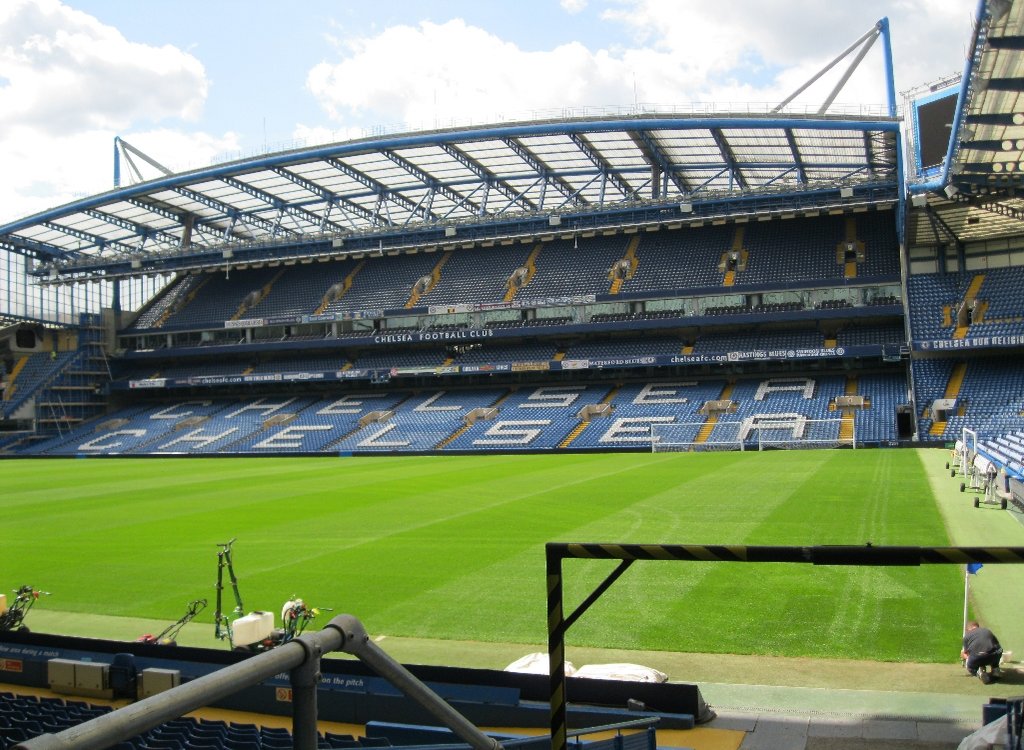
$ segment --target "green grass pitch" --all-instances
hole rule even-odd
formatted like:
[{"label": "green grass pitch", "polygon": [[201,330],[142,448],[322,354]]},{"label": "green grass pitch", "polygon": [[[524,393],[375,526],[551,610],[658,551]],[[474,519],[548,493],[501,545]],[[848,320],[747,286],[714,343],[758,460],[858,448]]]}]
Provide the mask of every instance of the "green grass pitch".
[{"label": "green grass pitch", "polygon": [[[755,545],[896,544],[935,546],[950,544],[918,456],[910,450],[807,451],[755,453],[550,455],[486,455],[465,457],[259,458],[4,461],[0,497],[0,585],[5,591],[27,582],[54,593],[38,606],[47,610],[175,620],[190,600],[205,596],[211,605],[199,618],[212,623],[217,544],[237,536],[233,556],[246,609],[276,610],[290,596],[360,618],[371,634],[512,643],[546,643],[545,541]],[[959,637],[963,588],[957,566],[906,568],[838,568],[777,564],[640,562],[634,564],[568,633],[569,644],[629,649],[942,662]],[[615,561],[568,560],[564,562],[566,612],[572,611],[615,566]],[[229,588],[225,590],[226,610],[234,607]]]}]

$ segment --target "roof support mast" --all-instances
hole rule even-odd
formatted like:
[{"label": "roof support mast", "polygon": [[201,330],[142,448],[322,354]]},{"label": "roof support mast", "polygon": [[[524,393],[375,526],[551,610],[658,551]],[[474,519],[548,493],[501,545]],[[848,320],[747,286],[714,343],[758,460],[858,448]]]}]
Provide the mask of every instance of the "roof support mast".
[{"label": "roof support mast", "polygon": [[[860,46],[864,45],[818,111],[819,115],[825,113],[865,56],[882,30],[883,24],[887,30],[887,24],[884,20],[878,22],[874,27],[863,35],[773,109],[772,112],[780,112],[797,97],[821,78],[840,62]],[[895,109],[894,93],[889,93],[892,101],[891,110]]]}]

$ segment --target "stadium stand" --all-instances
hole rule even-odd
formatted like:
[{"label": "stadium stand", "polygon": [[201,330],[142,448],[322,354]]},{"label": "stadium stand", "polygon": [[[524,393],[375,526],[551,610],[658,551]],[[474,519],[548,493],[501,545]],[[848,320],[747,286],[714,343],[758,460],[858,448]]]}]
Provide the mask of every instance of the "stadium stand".
[{"label": "stadium stand", "polygon": [[[460,128],[267,155],[94,197],[0,227],[0,246],[31,292],[2,303],[0,453],[10,456],[389,454],[653,450],[659,429],[673,427],[678,449],[788,447],[807,419],[826,426],[824,444],[868,446],[943,445],[974,429],[982,452],[1011,477],[1024,478],[1024,317],[1020,219],[1021,143],[991,129],[1016,127],[1019,113],[995,99],[1024,80],[1019,4],[981,0],[954,125],[969,121],[950,164],[922,164],[917,102],[884,115],[799,114],[783,106],[767,115],[728,113],[743,124],[708,125],[709,118],[663,112]],[[119,744],[117,748],[286,748],[293,742],[288,732],[226,722],[180,719]],[[0,750],[36,734],[58,731],[104,711],[77,702],[1,694]],[[387,739],[323,734],[318,747],[382,747]],[[138,299],[132,290],[159,276],[167,285]],[[101,290],[84,306],[74,300],[79,283]],[[1006,72],[997,86],[979,78],[978,70]]]},{"label": "stadium stand", "polygon": [[[533,386],[352,392],[337,398],[186,399],[125,408],[108,415],[98,424],[91,423],[37,445],[34,452],[47,455],[210,453],[379,453],[444,451],[650,449],[650,423],[700,424],[708,420],[702,408],[707,401],[727,398],[736,403],[728,421],[763,418],[776,414],[797,414],[810,420],[836,420],[844,413],[833,403],[839,395],[861,395],[864,403],[855,410],[858,444],[878,445],[897,440],[894,411],[906,401],[906,385],[899,371],[851,376],[686,379],[615,384],[553,384]],[[614,357],[616,349],[593,344],[591,352]]]}]

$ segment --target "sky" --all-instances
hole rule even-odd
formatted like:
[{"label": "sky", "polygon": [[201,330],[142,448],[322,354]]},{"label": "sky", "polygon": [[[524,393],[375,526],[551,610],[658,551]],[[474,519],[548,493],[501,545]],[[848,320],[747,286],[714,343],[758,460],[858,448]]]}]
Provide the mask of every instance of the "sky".
[{"label": "sky", "polygon": [[[112,188],[114,137],[119,136],[175,172],[248,155],[387,132],[558,115],[585,108],[713,105],[720,109],[770,106],[781,101],[884,17],[890,18],[897,92],[962,71],[978,0],[444,0],[275,0],[0,0],[0,224]],[[877,42],[835,103],[885,106],[881,45]],[[800,106],[822,102],[844,65],[796,100]]]}]

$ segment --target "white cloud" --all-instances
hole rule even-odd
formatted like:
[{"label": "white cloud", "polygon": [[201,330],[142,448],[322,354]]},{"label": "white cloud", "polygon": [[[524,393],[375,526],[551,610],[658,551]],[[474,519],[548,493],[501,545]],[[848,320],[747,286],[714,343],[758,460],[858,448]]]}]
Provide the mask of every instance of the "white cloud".
[{"label": "white cloud", "polygon": [[54,0],[5,0],[0,11],[0,64],[7,82],[0,90],[0,127],[17,121],[56,134],[99,128],[124,128],[142,119],[155,123],[165,118],[198,119],[208,88],[202,64],[195,57],[170,46],[156,47],[130,42],[119,31]]},{"label": "white cloud", "polygon": [[577,14],[585,10],[588,4],[588,0],[560,0],[560,5],[562,9],[571,14]]},{"label": "white cloud", "polygon": [[374,37],[347,40],[346,56],[338,63],[320,63],[310,71],[306,84],[333,118],[342,121],[402,122],[417,126],[445,126],[455,122],[493,120],[498,114],[523,113],[529,110],[556,110],[580,105],[620,103],[631,100],[632,78],[627,62],[602,50],[594,52],[576,41],[542,52],[527,52],[491,33],[457,19],[441,24],[423,22],[417,26],[394,26]]},{"label": "white cloud", "polygon": [[[0,181],[0,223],[17,219],[113,188],[113,141],[115,133],[109,130],[92,130],[56,135],[37,132],[32,128],[19,125],[6,131],[10,137],[0,143],[0,157],[7,177]],[[167,129],[131,132],[126,138],[131,144],[171,170],[177,171],[208,166],[216,157],[239,148],[237,137],[231,133],[218,137],[202,133],[189,133]],[[137,158],[136,162],[145,180],[158,177],[160,173]],[[127,185],[135,180],[122,160],[121,185]]]},{"label": "white cloud", "polygon": [[238,146],[232,133],[220,137],[176,131],[161,124],[198,119],[209,89],[203,66],[195,57],[171,46],[157,47],[131,42],[117,30],[54,0],[4,0],[0,7],[0,159],[7,177],[0,184],[0,215],[9,218],[28,215],[112,187],[113,137],[120,134],[170,167],[208,163],[216,151]]},{"label": "white cloud", "polygon": [[[756,2],[679,2],[675,0],[621,0],[601,16],[605,22],[620,27],[623,44],[606,49],[591,49],[574,42],[541,51],[527,51],[491,32],[458,20],[388,27],[375,35],[340,41],[340,60],[315,65],[306,82],[332,119],[345,125],[403,123],[412,127],[442,126],[525,116],[535,109],[556,117],[563,108],[630,104],[683,105],[697,103],[774,105],[787,96],[890,12],[898,91],[962,69],[964,45],[970,33],[973,0],[866,0],[856,3],[822,3],[818,0],[760,0]],[[881,38],[835,103],[886,105]],[[799,105],[823,102],[848,64],[850,56],[796,101]],[[562,0],[562,7],[570,12],[584,3]]]},{"label": "white cloud", "polygon": [[[887,15],[890,21],[897,89],[905,89],[963,69],[963,49],[970,34],[974,3],[970,0],[861,0],[856,3],[809,0],[761,0],[754,2],[679,3],[672,0],[623,0],[617,8],[605,12],[604,18],[627,27],[635,44],[647,44],[676,58],[684,58],[684,89],[697,91],[706,100],[718,100],[745,93],[762,101],[777,101],[786,96]],[[847,101],[884,103],[881,44],[879,37],[864,64],[865,75],[849,84],[842,97]],[[807,99],[819,101],[827,95],[851,58],[845,59]]]}]

